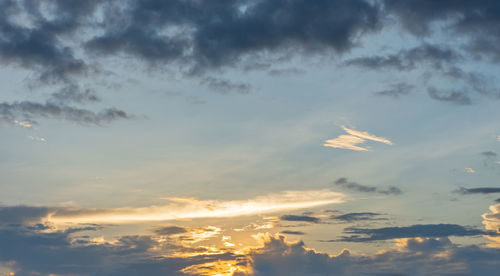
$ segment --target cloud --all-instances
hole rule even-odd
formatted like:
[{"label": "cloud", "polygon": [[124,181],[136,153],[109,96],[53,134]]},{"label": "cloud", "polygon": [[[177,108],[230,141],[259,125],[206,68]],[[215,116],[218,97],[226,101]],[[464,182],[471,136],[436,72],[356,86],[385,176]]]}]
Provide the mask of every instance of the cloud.
[{"label": "cloud", "polygon": [[153,230],[158,235],[163,235],[165,236],[170,235],[174,235],[184,233],[188,232],[187,231],[187,229],[183,227],[175,226],[166,226],[162,227],[159,227]]},{"label": "cloud", "polygon": [[336,138],[328,140],[327,139],[323,145],[323,146],[328,147],[346,149],[348,149],[356,151],[368,151],[368,149],[363,147],[357,146],[355,145],[365,143],[365,139],[350,135],[341,135]]},{"label": "cloud", "polygon": [[27,136],[28,139],[40,142],[46,142],[47,140],[45,138],[37,136],[33,136],[29,135],[31,136]]},{"label": "cloud", "polygon": [[487,168],[494,168],[496,163],[497,155],[495,152],[491,151],[484,151],[486,152],[481,152],[481,155],[485,157],[484,158],[483,165]]},{"label": "cloud", "polygon": [[368,228],[349,227],[344,229],[344,233],[350,234],[350,236],[344,236],[339,239],[334,240],[330,240],[330,242],[342,241],[343,242],[363,242],[387,240],[405,238],[425,237],[430,238],[454,236],[459,236],[463,237],[468,236],[479,236],[484,235],[499,236],[495,231],[486,231],[454,224],[427,224],[423,225],[419,224],[420,225],[414,225],[402,227]]},{"label": "cloud", "polygon": [[[154,6],[140,1],[132,1],[126,9],[122,9],[105,18],[103,24],[104,28],[103,33],[86,42],[88,50],[101,55],[114,55],[124,53],[154,65],[174,62],[188,64],[193,72],[200,72],[210,67],[233,66],[247,56],[251,56],[252,60],[258,58],[256,54],[264,52],[273,53],[295,48],[303,51],[323,49],[331,49],[338,52],[345,52],[355,45],[353,41],[358,34],[377,30],[379,8],[364,1],[351,1],[347,3],[336,1],[318,1],[313,7],[305,0],[295,0],[281,3],[242,1],[231,1],[214,4],[194,1],[173,1],[166,3],[156,2]],[[172,33],[164,34],[163,30],[168,28],[172,29]],[[115,5],[111,4],[106,9],[116,10]],[[147,18],[146,14],[156,14]]]},{"label": "cloud", "polygon": [[33,128],[33,123],[29,121],[23,121],[13,120],[12,122],[15,124],[25,128]]},{"label": "cloud", "polygon": [[468,97],[466,92],[460,91],[451,91],[447,92],[439,91],[435,88],[430,86],[427,90],[429,95],[431,98],[436,100],[448,102],[459,105],[469,105],[473,102],[472,101],[469,96]]},{"label": "cloud", "polygon": [[464,195],[469,194],[485,194],[496,193],[500,193],[500,188],[494,187],[489,187],[471,188],[464,188],[462,187],[455,192],[457,192]]},{"label": "cloud", "polygon": [[81,87],[73,83],[64,86],[58,91],[52,94],[50,101],[61,104],[76,103],[80,104],[100,102],[100,99],[93,90],[89,88],[82,90]]},{"label": "cloud", "polygon": [[390,86],[388,89],[376,92],[375,91],[375,95],[382,96],[387,96],[395,98],[399,98],[400,96],[404,96],[409,94],[416,88],[414,87],[416,86],[401,82]]},{"label": "cloud", "polygon": [[378,137],[374,135],[367,132],[359,131],[352,129],[350,129],[344,126],[342,126],[342,129],[348,133],[348,134],[359,137],[364,139],[371,140],[382,143],[390,145],[392,145],[392,143],[391,141],[387,139],[382,137]]},{"label": "cloud", "polygon": [[252,87],[248,84],[244,83],[235,83],[228,80],[225,80],[212,77],[205,77],[201,82],[201,83],[206,85],[212,90],[216,92],[221,94],[225,94],[234,92],[242,94],[246,94],[250,92],[251,88]]},{"label": "cloud", "polygon": [[[260,242],[259,246],[239,250],[210,248],[194,244],[222,234],[222,229],[213,226],[189,228],[170,225],[155,228],[160,235],[133,235],[119,236],[111,241],[90,239],[87,235],[81,235],[81,231],[94,232],[101,228],[94,226],[73,227],[63,231],[52,228],[50,224],[33,224],[51,211],[47,208],[26,206],[10,207],[0,207],[0,243],[2,247],[0,254],[0,262],[17,275],[87,275],[91,276],[106,275],[212,275],[216,274],[241,275],[388,275],[407,274],[410,270],[413,275],[483,275],[493,275],[500,267],[498,263],[500,250],[495,248],[484,248],[476,246],[461,246],[453,244],[446,236],[451,235],[465,236],[478,234],[476,230],[454,225],[438,225],[440,230],[425,225],[421,230],[417,226],[388,228],[375,234],[378,238],[389,239],[389,236],[397,236],[394,248],[373,254],[355,255],[345,248],[339,255],[330,255],[306,248],[303,242],[289,242],[282,235],[260,234],[255,236]],[[497,214],[500,209],[491,207],[492,213],[483,215],[485,220],[498,222]],[[423,233],[437,237],[418,237],[400,238],[404,236],[412,236]],[[289,231],[288,235],[302,235],[301,231]]]},{"label": "cloud", "polygon": [[247,215],[252,215],[287,210],[301,209],[338,203],[343,202],[346,197],[342,194],[325,189],[324,190],[288,191],[256,197],[252,199],[244,200],[223,201],[217,200],[200,200],[189,198],[166,198],[170,203],[165,205],[136,208],[90,209],[53,208],[48,221],[61,223],[66,222],[73,222],[77,223],[88,222],[125,222],[158,221],[195,218],[224,217],[231,217]]},{"label": "cloud", "polygon": [[393,69],[401,71],[402,70],[412,70],[418,65],[426,62],[431,64],[435,68],[439,69],[443,67],[443,64],[453,63],[462,59],[460,55],[454,50],[441,45],[423,44],[422,45],[406,50],[402,50],[395,54],[384,56],[358,57],[347,60],[344,64],[350,66],[358,66],[370,69]]},{"label": "cloud", "polygon": [[319,223],[320,221],[320,219],[315,217],[302,215],[282,215],[280,218],[281,220],[286,221],[297,221],[304,222]]},{"label": "cloud", "polygon": [[95,112],[90,110],[78,108],[62,104],[53,103],[51,102],[41,103],[29,101],[23,101],[14,103],[0,102],[0,120],[9,121],[14,121],[14,118],[24,117],[29,120],[33,118],[62,119],[75,122],[87,124],[94,124],[98,125],[120,119],[131,119],[132,117],[124,111],[114,108],[110,108]]},{"label": "cloud", "polygon": [[387,14],[396,15],[398,20],[406,30],[417,36],[426,36],[430,35],[436,31],[445,30],[452,35],[458,38],[464,39],[467,45],[466,49],[472,54],[476,56],[480,55],[489,58],[494,62],[499,60],[500,49],[498,46],[499,39],[498,38],[500,22],[498,18],[499,10],[495,1],[482,1],[476,2],[462,1],[458,4],[455,2],[435,2],[429,1],[422,5],[419,1],[397,1],[389,0],[385,2],[385,11]]},{"label": "cloud", "polygon": [[[490,213],[486,213],[482,215],[483,220],[482,222],[485,227],[485,229],[493,232],[500,233],[500,199],[496,199],[496,204],[492,205],[489,207]],[[491,235],[493,236],[487,236],[487,237],[491,242],[487,244],[488,247],[499,248],[500,250],[500,238],[498,235],[496,236]]]},{"label": "cloud", "polygon": [[359,131],[342,126],[342,129],[350,135],[341,135],[334,139],[326,140],[323,146],[327,147],[348,149],[358,151],[368,151],[368,148],[361,147],[355,145],[364,143],[366,140],[370,140],[383,143],[385,144],[392,145],[392,142],[386,138],[376,136],[367,132]]},{"label": "cloud", "polygon": [[494,275],[500,268],[498,261],[500,250],[489,248],[482,248],[475,246],[460,246],[453,244],[446,238],[418,238],[401,240],[397,240],[397,246],[393,249],[381,251],[372,255],[355,255],[345,248],[340,254],[333,256],[306,248],[303,242],[289,242],[282,236],[268,235],[260,235],[262,246],[249,251],[248,256],[252,259],[251,263],[252,275],[275,275],[279,276],[290,275],[360,275],[413,275],[417,276],[432,275]]},{"label": "cloud", "polygon": [[296,235],[305,235],[305,233],[300,231],[295,231],[286,230],[279,232],[283,234]]},{"label": "cloud", "polygon": [[481,152],[481,156],[482,155],[488,158],[496,158],[497,156],[497,154],[495,152],[491,151],[484,151],[486,152]]},{"label": "cloud", "polygon": [[379,216],[383,215],[379,213],[369,212],[357,212],[355,213],[348,213],[340,215],[334,215],[330,217],[331,219],[340,221],[345,222],[354,222],[370,220],[385,220],[385,218],[380,218]]},{"label": "cloud", "polygon": [[376,187],[363,185],[357,183],[348,181],[348,179],[344,177],[337,179],[334,183],[337,185],[350,189],[362,192],[374,192],[378,189]]},{"label": "cloud", "polygon": [[349,181],[346,177],[341,177],[334,182],[334,184],[343,187],[347,189],[358,191],[360,192],[377,193],[388,195],[399,195],[403,193],[404,192],[400,189],[394,186],[390,186],[386,189],[382,189],[372,186],[368,186],[360,184],[356,182]]},{"label": "cloud", "polygon": [[474,174],[476,171],[472,168],[465,168],[465,172],[469,173],[470,174]]}]

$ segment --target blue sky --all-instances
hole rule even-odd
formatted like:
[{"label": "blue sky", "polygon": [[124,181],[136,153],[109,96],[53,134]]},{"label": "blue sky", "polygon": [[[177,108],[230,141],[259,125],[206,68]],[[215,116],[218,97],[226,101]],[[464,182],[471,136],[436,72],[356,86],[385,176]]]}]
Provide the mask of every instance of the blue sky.
[{"label": "blue sky", "polygon": [[243,1],[41,1],[0,1],[0,128],[2,139],[0,146],[0,275],[450,275],[493,275],[500,267],[500,188],[498,181],[500,174],[500,88],[497,78],[500,53],[500,5],[495,1]]}]

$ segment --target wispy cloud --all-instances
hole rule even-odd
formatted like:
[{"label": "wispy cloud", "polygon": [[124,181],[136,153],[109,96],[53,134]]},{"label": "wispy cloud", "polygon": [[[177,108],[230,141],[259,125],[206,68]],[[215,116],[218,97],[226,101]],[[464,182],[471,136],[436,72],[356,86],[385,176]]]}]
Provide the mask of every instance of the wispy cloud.
[{"label": "wispy cloud", "polygon": [[496,187],[489,187],[471,188],[463,188],[463,187],[455,191],[461,194],[483,194],[500,193],[500,188]]},{"label": "wispy cloud", "polygon": [[360,131],[342,126],[342,129],[350,135],[341,135],[336,138],[325,141],[324,146],[327,147],[348,149],[356,151],[367,151],[370,149],[366,147],[357,146],[358,144],[362,144],[366,142],[366,140],[370,140],[382,143],[389,145],[394,145],[389,139],[382,137],[377,136],[364,131]]},{"label": "wispy cloud", "polygon": [[476,172],[473,168],[465,168],[465,171],[470,174],[472,174]]},{"label": "wispy cloud", "polygon": [[400,188],[393,186],[389,186],[385,189],[381,189],[377,187],[364,185],[360,184],[356,182],[350,181],[345,177],[341,177],[334,182],[335,185],[340,186],[344,188],[356,191],[363,192],[372,193],[376,193],[388,195],[392,194],[393,195],[399,195],[403,193],[403,192]]},{"label": "wispy cloud", "polygon": [[231,217],[267,213],[284,210],[290,210],[314,207],[319,206],[343,202],[345,197],[342,193],[338,193],[327,189],[321,190],[297,191],[286,191],[279,193],[265,195],[246,200],[234,200],[230,201],[214,200],[199,200],[191,198],[166,198],[170,204],[159,206],[153,206],[138,208],[94,209],[82,209],[54,208],[52,213],[49,217],[49,221],[62,223],[67,222],[75,222],[79,223],[88,222],[126,222],[149,221],[160,221],[180,219],[217,217]]},{"label": "wispy cloud", "polygon": [[31,136],[27,136],[27,138],[34,141],[43,142],[47,142],[47,140],[45,138],[37,136],[35,136],[29,135]]},{"label": "wispy cloud", "polygon": [[33,127],[33,123],[29,121],[23,121],[13,120],[13,123],[19,126],[27,128],[31,128]]},{"label": "wispy cloud", "polygon": [[344,233],[351,234],[348,236],[344,236],[339,239],[333,240],[328,240],[328,242],[340,241],[349,242],[362,242],[386,240],[405,238],[409,238],[426,237],[430,238],[454,236],[459,236],[463,237],[468,236],[480,236],[484,235],[495,236],[499,236],[500,234],[495,231],[484,230],[453,224],[426,224],[424,225],[420,224],[418,225],[414,225],[398,227],[370,228],[349,227],[344,229]]}]

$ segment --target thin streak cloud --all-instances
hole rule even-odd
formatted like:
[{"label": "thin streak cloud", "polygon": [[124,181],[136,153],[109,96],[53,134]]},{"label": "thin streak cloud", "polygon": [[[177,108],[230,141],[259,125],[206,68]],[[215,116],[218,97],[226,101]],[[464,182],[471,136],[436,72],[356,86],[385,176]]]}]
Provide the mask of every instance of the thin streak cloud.
[{"label": "thin streak cloud", "polygon": [[332,139],[326,140],[323,146],[328,147],[346,149],[357,151],[370,151],[369,147],[363,147],[357,145],[362,144],[366,142],[366,140],[370,140],[382,143],[389,145],[393,145],[392,141],[386,138],[377,136],[369,133],[365,131],[360,131],[342,126],[342,129],[350,135],[341,135],[336,138]]},{"label": "thin streak cloud", "polygon": [[102,222],[118,222],[161,221],[181,219],[206,218],[213,217],[232,217],[246,215],[252,215],[271,212],[315,207],[343,202],[346,197],[341,193],[331,191],[327,189],[321,190],[297,191],[286,191],[279,193],[256,197],[252,199],[224,201],[218,200],[199,200],[191,198],[165,198],[171,203],[160,206],[153,206],[138,208],[94,209],[62,209],[54,208],[52,213],[48,216],[48,221],[56,223],[64,223],[68,222],[75,223]]}]

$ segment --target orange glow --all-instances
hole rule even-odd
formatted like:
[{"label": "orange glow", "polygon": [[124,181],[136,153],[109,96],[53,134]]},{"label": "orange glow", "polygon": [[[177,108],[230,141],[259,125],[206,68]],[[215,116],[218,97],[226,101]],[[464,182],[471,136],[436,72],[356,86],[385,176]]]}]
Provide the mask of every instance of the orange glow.
[{"label": "orange glow", "polygon": [[231,260],[227,261],[219,261],[206,263],[197,265],[193,265],[180,270],[184,273],[191,275],[216,276],[231,276],[237,273],[240,275],[252,275],[252,269],[248,264],[248,260]]},{"label": "orange glow", "polygon": [[232,217],[246,215],[253,215],[278,211],[286,210],[307,208],[343,202],[346,197],[342,194],[326,189],[322,190],[296,191],[286,191],[276,194],[271,194],[264,196],[260,196],[253,199],[236,201],[198,200],[190,198],[169,198],[170,204],[159,206],[154,206],[139,208],[124,208],[95,210],[91,209],[87,210],[56,209],[48,219],[52,223],[63,223],[68,222],[75,223],[108,222],[118,223],[116,222],[162,221],[181,219],[185,219],[219,217]]}]

